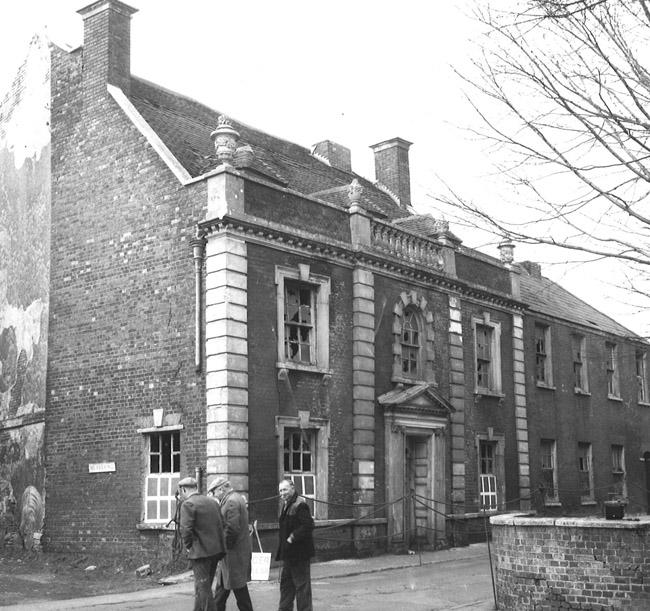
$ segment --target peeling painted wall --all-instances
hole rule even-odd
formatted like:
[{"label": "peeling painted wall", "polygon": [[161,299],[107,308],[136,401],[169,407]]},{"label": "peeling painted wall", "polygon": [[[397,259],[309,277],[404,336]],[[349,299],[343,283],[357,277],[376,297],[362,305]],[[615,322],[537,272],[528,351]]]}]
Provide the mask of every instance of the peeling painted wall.
[{"label": "peeling painted wall", "polygon": [[50,169],[50,52],[47,40],[37,36],[30,43],[26,59],[0,105],[0,547],[14,541],[31,547],[33,534],[42,528],[45,473],[43,455],[48,329],[50,221],[51,204]]}]

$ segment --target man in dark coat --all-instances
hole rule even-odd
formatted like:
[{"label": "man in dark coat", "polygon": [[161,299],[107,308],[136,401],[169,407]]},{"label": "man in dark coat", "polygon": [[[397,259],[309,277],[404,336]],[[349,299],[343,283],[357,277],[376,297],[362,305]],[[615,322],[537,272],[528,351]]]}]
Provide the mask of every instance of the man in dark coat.
[{"label": "man in dark coat", "polygon": [[216,611],[216,606],[212,595],[211,586],[219,560],[225,556],[226,548],[220,510],[214,500],[199,494],[197,482],[194,478],[188,477],[181,480],[178,485],[179,492],[182,503],[180,511],[180,533],[185,548],[192,563],[195,586],[195,598],[194,611]]},{"label": "man in dark coat", "polygon": [[283,560],[283,566],[280,581],[280,594],[279,611],[292,611],[295,598],[298,611],[312,611],[312,602],[310,568],[310,560],[314,555],[313,531],[314,523],[309,506],[303,498],[299,497],[291,480],[285,478],[279,482],[279,494],[283,503],[279,519],[279,545],[275,560]]},{"label": "man in dark coat", "polygon": [[220,503],[226,543],[226,556],[219,564],[217,575],[217,583],[215,597],[217,611],[226,611],[226,602],[233,589],[239,611],[254,611],[247,586],[251,576],[251,560],[252,550],[249,531],[249,521],[246,501],[242,495],[234,490],[227,478],[220,476],[211,483],[208,490]]}]

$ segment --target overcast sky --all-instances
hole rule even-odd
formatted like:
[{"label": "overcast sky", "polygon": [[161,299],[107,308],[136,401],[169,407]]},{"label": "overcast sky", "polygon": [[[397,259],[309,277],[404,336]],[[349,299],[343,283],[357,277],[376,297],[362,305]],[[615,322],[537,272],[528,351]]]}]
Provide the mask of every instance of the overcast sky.
[{"label": "overcast sky", "polygon": [[[413,203],[417,212],[437,214],[432,194],[442,192],[442,180],[478,200],[495,200],[486,143],[471,137],[465,128],[477,119],[464,99],[462,82],[454,73],[452,65],[464,69],[469,65],[480,29],[470,16],[471,0],[455,0],[431,3],[420,0],[331,0],[316,2],[305,0],[246,0],[238,3],[209,0],[131,0],[126,3],[140,10],[132,18],[132,72],[270,133],[307,146],[328,138],[351,148],[353,169],[371,180],[375,175],[370,145],[398,135],[414,143],[410,156]],[[0,92],[4,92],[24,56],[31,36],[45,26],[51,39],[62,46],[78,46],[82,41],[82,20],[75,10],[90,3],[83,0],[23,0],[3,3],[0,25]],[[636,332],[650,335],[650,315],[609,296],[614,293],[608,282],[617,272],[610,264],[559,264],[565,255],[545,252],[530,246],[518,246],[515,251],[516,260],[532,259],[542,262],[543,273]],[[497,256],[495,241],[452,225],[452,229],[470,246]]]}]

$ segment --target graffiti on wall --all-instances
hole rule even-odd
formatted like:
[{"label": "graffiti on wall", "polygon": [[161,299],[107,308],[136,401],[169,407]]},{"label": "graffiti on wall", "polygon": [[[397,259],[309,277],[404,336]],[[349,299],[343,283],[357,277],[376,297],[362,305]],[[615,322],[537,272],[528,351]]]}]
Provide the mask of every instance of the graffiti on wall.
[{"label": "graffiti on wall", "polygon": [[48,40],[36,36],[30,44],[26,59],[6,96],[0,96],[0,545],[18,543],[29,549],[40,537],[44,513],[44,469],[43,450],[49,290],[49,242],[51,201],[50,136],[50,57]]}]

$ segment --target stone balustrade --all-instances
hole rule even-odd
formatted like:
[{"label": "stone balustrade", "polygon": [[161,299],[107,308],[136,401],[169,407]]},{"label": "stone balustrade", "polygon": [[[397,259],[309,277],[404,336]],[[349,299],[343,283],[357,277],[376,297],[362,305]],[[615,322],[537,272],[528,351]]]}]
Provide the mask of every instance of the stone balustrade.
[{"label": "stone balustrade", "polygon": [[371,220],[371,247],[383,253],[404,260],[410,263],[428,267],[438,270],[442,269],[444,265],[440,244],[436,241],[414,233],[409,232],[382,221]]}]

